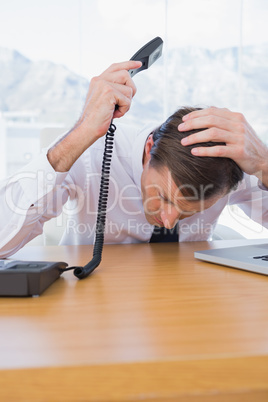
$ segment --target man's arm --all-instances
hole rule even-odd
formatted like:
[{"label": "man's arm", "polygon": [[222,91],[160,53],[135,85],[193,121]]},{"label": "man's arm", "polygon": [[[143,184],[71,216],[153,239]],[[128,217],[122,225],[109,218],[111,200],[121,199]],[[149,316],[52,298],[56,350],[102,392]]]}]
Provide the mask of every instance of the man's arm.
[{"label": "man's arm", "polygon": [[264,186],[268,188],[268,149],[258,137],[253,129],[249,124],[241,113],[234,113],[227,109],[222,109],[211,107],[211,108],[195,111],[183,117],[183,123],[178,127],[179,131],[189,131],[195,129],[207,128],[208,129],[188,136],[182,139],[181,143],[185,146],[208,141],[215,141],[224,142],[226,145],[210,147],[197,147],[192,149],[192,154],[198,156],[226,157],[234,160],[244,172],[250,175],[255,175],[261,181]]},{"label": "man's arm", "polygon": [[86,100],[82,114],[79,120],[71,131],[59,142],[50,149],[47,156],[50,163],[55,170],[59,172],[65,172],[69,170],[74,163],[86,149],[92,145],[96,140],[105,135],[113,118],[120,118],[129,110],[133,96],[135,96],[136,88],[127,70],[139,68],[142,62],[136,61],[128,61],[112,65],[99,76],[92,79],[89,88]]},{"label": "man's arm", "polygon": [[128,111],[133,97],[136,91],[135,86],[127,70],[141,67],[141,62],[130,61],[125,63],[115,64],[110,67],[102,74],[91,81],[85,105],[81,116],[74,128],[49,150],[48,155],[44,153],[30,163],[21,171],[0,183],[0,219],[1,223],[0,234],[0,258],[5,258],[13,254],[34,237],[42,233],[44,222],[58,215],[61,211],[62,207],[67,200],[68,196],[76,197],[75,190],[83,187],[83,183],[73,182],[72,176],[68,171],[83,152],[100,137],[104,135],[108,129],[112,118],[122,116]]},{"label": "man's arm", "polygon": [[60,214],[64,204],[70,195],[75,196],[74,191],[77,189],[73,185],[71,176],[67,173],[56,173],[49,163],[45,152],[44,151],[22,169],[0,183],[0,258],[5,258],[13,254],[32,239],[42,233],[44,222]]}]

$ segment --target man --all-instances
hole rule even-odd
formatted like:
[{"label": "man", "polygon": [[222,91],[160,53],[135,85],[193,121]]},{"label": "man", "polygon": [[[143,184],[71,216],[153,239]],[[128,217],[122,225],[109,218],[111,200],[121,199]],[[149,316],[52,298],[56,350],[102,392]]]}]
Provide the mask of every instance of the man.
[{"label": "man", "polygon": [[[268,192],[258,187],[258,183],[265,186],[268,168],[265,159],[267,151],[246,121],[240,122],[241,116],[222,109],[210,109],[189,113],[184,109],[175,114],[158,128],[148,126],[139,132],[133,128],[118,125],[115,137],[108,202],[105,243],[149,242],[155,226],[171,229],[180,219],[179,240],[208,240],[221,212],[227,203],[238,203],[249,216],[268,227],[267,204]],[[140,62],[130,61],[112,65],[99,76],[92,79],[82,115],[74,128],[20,172],[2,183],[0,190],[1,231],[0,236],[0,258],[10,256],[30,240],[42,232],[44,222],[58,215],[67,201],[69,206],[69,218],[61,244],[93,244],[104,141],[104,137],[113,118],[120,118],[129,110],[136,88],[127,70],[140,68]],[[254,141],[255,150],[249,163],[245,152],[247,137]],[[248,173],[235,191],[228,194],[242,179],[242,170]],[[187,144],[183,130],[192,130]],[[244,142],[236,134],[236,130],[243,131]],[[204,158],[194,156],[196,148],[199,156],[208,155]],[[266,178],[262,182],[261,171]],[[266,208],[260,209],[260,203]],[[205,129],[199,133],[197,129]]]}]

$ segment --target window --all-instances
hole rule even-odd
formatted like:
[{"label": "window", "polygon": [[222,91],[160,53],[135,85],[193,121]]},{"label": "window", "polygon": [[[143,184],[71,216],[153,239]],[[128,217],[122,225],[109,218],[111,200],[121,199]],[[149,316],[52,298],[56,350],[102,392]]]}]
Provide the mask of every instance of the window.
[{"label": "window", "polygon": [[130,111],[124,119],[129,123],[142,125],[148,120],[161,121],[179,106],[186,105],[204,106],[213,105],[242,111],[263,140],[267,141],[268,113],[268,24],[268,2],[263,0],[135,0],[39,0],[10,0],[0,5],[0,146],[3,154],[0,163],[0,178],[10,175],[38,154],[40,146],[40,131],[45,127],[53,126],[64,129],[73,125],[79,116],[91,77],[98,74],[114,62],[129,59],[139,47],[157,35],[164,39],[163,57],[148,71],[136,76],[135,81],[138,91]]}]

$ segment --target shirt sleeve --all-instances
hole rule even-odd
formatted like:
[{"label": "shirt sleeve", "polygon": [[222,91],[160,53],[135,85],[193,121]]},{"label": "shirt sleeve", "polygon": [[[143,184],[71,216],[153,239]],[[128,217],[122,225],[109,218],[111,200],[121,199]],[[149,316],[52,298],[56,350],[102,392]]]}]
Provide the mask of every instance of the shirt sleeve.
[{"label": "shirt sleeve", "polygon": [[43,151],[38,157],[22,169],[12,176],[0,183],[0,219],[1,223],[0,232],[0,258],[5,258],[13,254],[33,238],[42,233],[44,223],[48,220],[60,214],[63,206],[69,196],[69,187],[66,180],[69,172],[63,173],[56,172],[50,164],[47,158],[46,151]]},{"label": "shirt sleeve", "polygon": [[258,186],[261,190],[268,191],[268,188],[265,186],[264,185],[259,179],[258,181]]},{"label": "shirt sleeve", "polygon": [[268,193],[267,188],[263,187],[255,176],[245,174],[242,182],[238,186],[237,190],[233,191],[229,196],[228,204],[231,205],[237,204],[244,212],[249,218],[267,228],[268,228]]}]

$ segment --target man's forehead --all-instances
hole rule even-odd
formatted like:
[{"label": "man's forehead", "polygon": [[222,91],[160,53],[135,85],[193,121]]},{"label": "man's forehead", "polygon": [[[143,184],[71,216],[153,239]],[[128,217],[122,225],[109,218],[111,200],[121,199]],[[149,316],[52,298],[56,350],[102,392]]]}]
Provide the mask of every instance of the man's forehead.
[{"label": "man's forehead", "polygon": [[158,169],[153,168],[154,172],[154,177],[155,175],[153,182],[148,186],[152,185],[156,188],[165,192],[165,195],[169,195],[172,198],[178,200],[182,199],[186,202],[191,201],[191,202],[199,200],[197,192],[192,191],[192,195],[186,197],[183,193],[191,190],[191,186],[187,184],[183,184],[178,186],[175,182],[169,169],[165,166]]},{"label": "man's forehead", "polygon": [[213,204],[218,200],[230,192],[226,188],[221,190],[223,192],[211,195],[211,191],[214,187],[213,183],[209,183],[205,185],[201,184],[198,188],[195,186],[189,183],[176,184],[174,180],[170,171],[167,166],[163,166],[159,171],[159,174],[161,178],[159,181],[159,185],[161,185],[163,189],[167,189],[173,194],[174,198],[187,202],[191,202],[206,201]]}]

